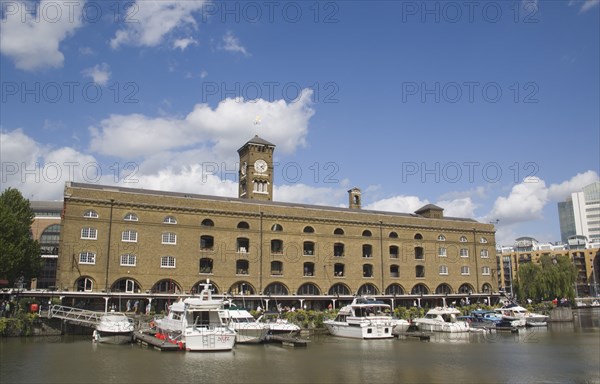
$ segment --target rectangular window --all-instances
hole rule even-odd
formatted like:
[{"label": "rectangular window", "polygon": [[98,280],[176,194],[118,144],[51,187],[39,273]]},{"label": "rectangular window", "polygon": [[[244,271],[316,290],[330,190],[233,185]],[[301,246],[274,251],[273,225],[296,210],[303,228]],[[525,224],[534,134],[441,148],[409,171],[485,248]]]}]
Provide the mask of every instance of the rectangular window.
[{"label": "rectangular window", "polygon": [[442,264],[439,268],[439,274],[442,275],[448,275],[448,270],[447,266],[443,265]]},{"label": "rectangular window", "polygon": [[162,236],[162,244],[176,244],[176,234],[174,233],[163,233]]},{"label": "rectangular window", "polygon": [[96,254],[91,252],[81,252],[79,256],[79,263],[82,264],[95,264],[95,260]]},{"label": "rectangular window", "polygon": [[482,249],[480,252],[481,259],[482,258],[488,258],[489,256],[488,250],[486,249]]},{"label": "rectangular window", "polygon": [[132,230],[130,230],[122,232],[122,241],[125,242],[137,242],[137,232]]},{"label": "rectangular window", "polygon": [[460,251],[460,257],[469,257],[469,250],[466,248],[461,248]]},{"label": "rectangular window", "polygon": [[97,238],[97,230],[98,229],[86,227],[88,228],[82,228],[81,233],[81,239],[89,239],[96,240]]},{"label": "rectangular window", "polygon": [[445,247],[440,247],[438,250],[438,257],[446,257],[447,255],[447,251]]},{"label": "rectangular window", "polygon": [[490,268],[486,266],[482,267],[482,275],[490,275]]},{"label": "rectangular window", "polygon": [[161,268],[175,268],[176,264],[175,263],[175,257],[171,256],[163,256],[165,257],[161,257]]},{"label": "rectangular window", "polygon": [[124,254],[126,255],[121,255],[120,265],[123,266],[136,266],[136,256],[132,254]]},{"label": "rectangular window", "polygon": [[461,275],[470,275],[470,268],[467,266],[462,266],[461,269]]}]

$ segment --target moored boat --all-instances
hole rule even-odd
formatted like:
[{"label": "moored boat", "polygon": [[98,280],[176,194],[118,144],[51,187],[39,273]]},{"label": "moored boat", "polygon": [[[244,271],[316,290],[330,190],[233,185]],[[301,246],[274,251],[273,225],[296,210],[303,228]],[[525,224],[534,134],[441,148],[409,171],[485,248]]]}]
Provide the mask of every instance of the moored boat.
[{"label": "moored boat", "polygon": [[258,322],[267,326],[268,330],[268,335],[294,335],[300,332],[301,328],[297,325],[288,321],[287,319],[283,318],[279,312],[272,311],[274,312],[264,312],[257,320]]},{"label": "moored boat", "polygon": [[447,332],[451,333],[464,332],[468,332],[470,328],[468,323],[457,319],[457,315],[461,315],[460,311],[455,308],[449,307],[437,307],[429,310],[424,317],[413,320],[413,322],[417,327],[419,331],[426,332]]},{"label": "moored boat", "polygon": [[133,320],[124,314],[119,312],[107,312],[100,317],[100,320],[96,326],[93,335],[94,341],[111,344],[125,344],[131,342],[133,337],[134,327]]},{"label": "moored boat", "polygon": [[331,320],[326,320],[324,324],[331,335],[342,337],[364,339],[377,339],[390,338],[394,337],[393,332],[397,326],[399,328],[394,332],[405,332],[409,325],[407,320],[396,319],[392,318],[390,305],[384,303],[368,297],[358,297],[353,300],[351,304],[345,306],[340,309],[335,319]]},{"label": "moored boat", "polygon": [[531,326],[546,326],[549,316],[530,312],[525,308],[513,303],[511,303],[495,310],[505,320],[509,321],[511,325],[516,327]]},{"label": "moored boat", "polygon": [[225,301],[223,304],[223,310],[221,313],[223,322],[229,325],[236,333],[236,343],[259,343],[264,341],[270,328],[268,324],[257,321],[250,312],[237,306],[229,301]]},{"label": "moored boat", "polygon": [[173,342],[179,343],[184,348],[189,351],[219,351],[232,350],[236,340],[236,332],[223,322],[223,305],[221,300],[212,299],[212,294],[209,283],[205,283],[199,297],[192,297],[181,300],[171,305],[167,317],[155,319],[155,324],[159,335]]}]

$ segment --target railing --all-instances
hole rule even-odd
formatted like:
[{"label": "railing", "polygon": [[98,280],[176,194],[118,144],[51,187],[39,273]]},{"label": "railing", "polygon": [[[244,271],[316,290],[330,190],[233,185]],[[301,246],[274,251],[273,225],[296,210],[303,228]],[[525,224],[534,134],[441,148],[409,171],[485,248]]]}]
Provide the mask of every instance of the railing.
[{"label": "railing", "polygon": [[99,323],[103,313],[93,311],[70,307],[58,305],[52,305],[48,313],[48,317],[51,318],[55,317],[58,318],[78,323],[85,325],[95,325]]}]

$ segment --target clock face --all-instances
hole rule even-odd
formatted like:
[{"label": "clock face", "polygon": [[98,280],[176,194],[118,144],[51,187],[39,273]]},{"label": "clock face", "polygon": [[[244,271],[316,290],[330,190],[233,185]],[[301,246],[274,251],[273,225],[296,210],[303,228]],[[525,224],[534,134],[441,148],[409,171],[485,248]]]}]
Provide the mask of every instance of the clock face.
[{"label": "clock face", "polygon": [[240,168],[241,173],[244,177],[246,174],[247,166],[247,162],[244,161]]},{"label": "clock face", "polygon": [[267,164],[264,160],[260,159],[254,163],[254,168],[260,173],[264,173],[266,172],[268,167]]}]

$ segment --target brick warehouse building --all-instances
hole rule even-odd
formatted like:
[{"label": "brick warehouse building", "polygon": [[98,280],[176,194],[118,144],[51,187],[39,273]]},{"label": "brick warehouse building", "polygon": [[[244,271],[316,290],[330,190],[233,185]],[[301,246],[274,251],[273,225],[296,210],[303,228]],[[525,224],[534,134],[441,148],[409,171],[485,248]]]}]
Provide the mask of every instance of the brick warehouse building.
[{"label": "brick warehouse building", "polygon": [[239,198],[233,198],[75,183],[66,183],[57,286],[62,290],[142,295],[165,294],[188,294],[198,292],[198,284],[209,279],[217,294],[245,295],[259,297],[301,298],[313,304],[320,300],[359,294],[369,294],[385,297],[419,298],[476,295],[490,296],[497,291],[494,226],[470,219],[444,217],[442,208],[430,204],[411,214],[361,210],[361,192],[357,187],[348,191],[349,207],[345,208],[276,202],[272,201],[274,145],[256,136],[239,149]]}]

